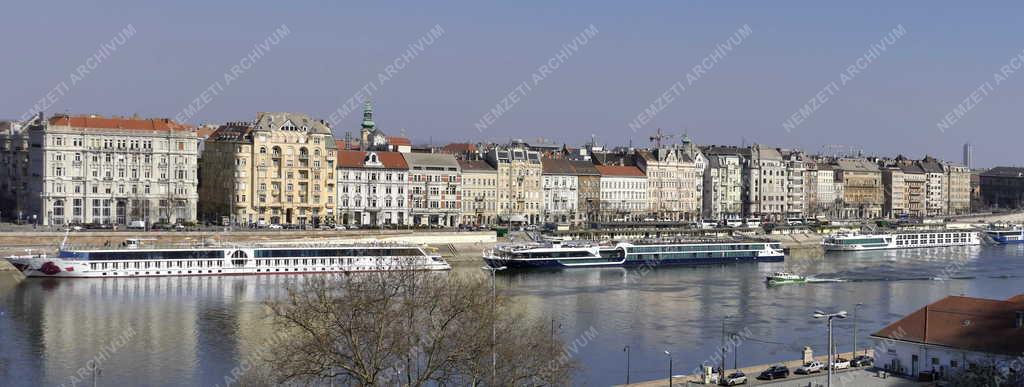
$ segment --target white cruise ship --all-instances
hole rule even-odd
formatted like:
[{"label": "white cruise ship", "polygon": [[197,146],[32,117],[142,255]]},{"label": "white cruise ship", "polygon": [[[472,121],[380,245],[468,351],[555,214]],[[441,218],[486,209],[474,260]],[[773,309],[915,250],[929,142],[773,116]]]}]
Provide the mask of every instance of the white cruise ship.
[{"label": "white cruise ship", "polygon": [[980,245],[980,238],[978,233],[974,231],[949,230],[941,231],[911,232],[901,232],[881,234],[836,234],[825,238],[822,243],[826,251],[852,251],[893,249]]},{"label": "white cruise ship", "polygon": [[262,246],[258,245],[238,246],[171,248],[142,248],[138,240],[128,239],[124,248],[110,249],[61,249],[55,258],[44,254],[7,257],[8,261],[29,277],[135,277],[260,274],[281,274],[407,270],[447,270],[452,267],[439,255],[430,253],[422,247],[411,245],[377,244],[350,245],[332,244],[305,244]]}]

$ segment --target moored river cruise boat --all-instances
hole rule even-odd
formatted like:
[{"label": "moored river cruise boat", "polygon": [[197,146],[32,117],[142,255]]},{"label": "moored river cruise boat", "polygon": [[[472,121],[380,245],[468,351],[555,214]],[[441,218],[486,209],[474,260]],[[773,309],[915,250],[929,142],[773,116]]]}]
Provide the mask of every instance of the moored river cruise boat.
[{"label": "moored river cruise boat", "polygon": [[881,234],[836,234],[825,238],[822,243],[826,251],[851,251],[918,248],[980,245],[980,238],[978,232],[957,230],[945,230],[941,231],[907,232],[900,232]]},{"label": "moored river cruise boat", "polygon": [[700,265],[747,262],[780,262],[784,260],[784,252],[780,243],[764,241],[728,241],[643,240],[639,241],[604,244],[583,241],[565,242],[514,244],[497,245],[494,249],[484,251],[483,258],[488,266],[515,269],[538,268],[617,267],[629,266]]},{"label": "moored river cruise boat", "polygon": [[28,277],[129,277],[263,274],[287,274],[338,272],[358,272],[404,270],[447,270],[452,267],[440,256],[416,245],[378,244],[345,244],[244,245],[214,247],[146,248],[140,246],[139,240],[128,239],[122,248],[85,249],[61,248],[56,257],[43,254],[7,257],[7,260]]},{"label": "moored river cruise boat", "polygon": [[1024,228],[1018,227],[1012,227],[1014,228],[994,229],[986,230],[986,234],[994,241],[999,244],[1019,244],[1024,243]]}]

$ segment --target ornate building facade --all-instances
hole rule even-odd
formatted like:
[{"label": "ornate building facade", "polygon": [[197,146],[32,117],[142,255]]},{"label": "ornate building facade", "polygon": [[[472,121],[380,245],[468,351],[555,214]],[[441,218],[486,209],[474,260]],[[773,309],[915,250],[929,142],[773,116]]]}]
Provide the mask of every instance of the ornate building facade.
[{"label": "ornate building facade", "polygon": [[335,164],[337,147],[327,123],[299,113],[264,113],[260,112],[254,122],[234,122],[221,126],[206,142],[202,159],[203,183],[201,187],[202,211],[204,219],[252,225],[273,224],[314,225],[333,222],[335,218],[336,192]]},{"label": "ornate building facade", "polygon": [[408,225],[410,218],[407,197],[409,189],[409,167],[401,153],[390,152],[339,150],[337,154],[337,223],[348,226]]},{"label": "ornate building facade", "polygon": [[[2,169],[15,171],[14,191],[4,190],[6,194],[14,193],[19,197],[6,199],[14,202],[23,219],[31,214],[39,224],[89,223],[125,225],[140,220],[147,224],[192,222],[196,220],[197,190],[196,162],[197,156],[196,134],[190,128],[168,119],[148,119],[86,115],[77,116],[57,115],[45,121],[41,115],[37,119],[1,142],[18,155],[5,162],[16,163]],[[18,150],[27,145],[27,151]]]},{"label": "ornate building facade", "polygon": [[462,224],[480,226],[497,224],[497,201],[497,170],[484,160],[458,160],[462,175]]}]

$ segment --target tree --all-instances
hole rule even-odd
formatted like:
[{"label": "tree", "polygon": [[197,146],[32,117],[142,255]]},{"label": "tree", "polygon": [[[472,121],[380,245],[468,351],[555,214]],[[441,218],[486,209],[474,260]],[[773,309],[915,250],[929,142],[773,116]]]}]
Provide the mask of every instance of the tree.
[{"label": "tree", "polygon": [[[362,386],[399,384],[405,386],[442,385],[566,385],[577,367],[559,339],[548,335],[545,322],[528,318],[520,311],[513,309],[505,297],[499,297],[492,306],[491,282],[482,276],[412,271],[382,271],[372,273],[311,276],[286,286],[287,296],[280,300],[267,302],[274,330],[286,332],[288,339],[282,340],[262,362],[273,383],[294,384],[334,383],[340,385]],[[491,348],[497,353],[496,378],[492,383]],[[492,347],[492,323],[499,334]]]},{"label": "tree", "polygon": [[961,386],[1019,387],[1024,385],[1024,374],[1019,370],[1008,367],[992,359],[985,359],[975,364],[971,364],[966,368],[959,372],[953,373],[949,379],[952,385]]}]

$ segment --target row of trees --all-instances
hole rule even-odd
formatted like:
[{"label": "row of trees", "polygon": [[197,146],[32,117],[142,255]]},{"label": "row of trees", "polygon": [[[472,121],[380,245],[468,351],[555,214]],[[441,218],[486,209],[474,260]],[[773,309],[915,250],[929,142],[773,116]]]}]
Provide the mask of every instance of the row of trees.
[{"label": "row of trees", "polygon": [[[428,385],[507,386],[518,385],[568,385],[578,365],[567,354],[562,340],[549,334],[545,323],[514,308],[504,296],[493,298],[490,281],[479,275],[409,271],[383,271],[373,273],[308,276],[286,287],[287,296],[266,302],[274,330],[287,333],[247,376],[245,384],[309,384],[362,386],[385,385],[419,386]],[[492,365],[492,350],[498,359]],[[492,341],[492,327],[497,333]]]}]

